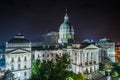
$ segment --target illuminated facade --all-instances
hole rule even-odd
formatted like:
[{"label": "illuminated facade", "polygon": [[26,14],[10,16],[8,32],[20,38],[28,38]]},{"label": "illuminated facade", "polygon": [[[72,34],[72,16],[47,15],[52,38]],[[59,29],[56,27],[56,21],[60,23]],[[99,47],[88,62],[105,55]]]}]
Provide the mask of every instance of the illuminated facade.
[{"label": "illuminated facade", "polygon": [[[6,72],[7,70],[10,71],[14,76],[12,77],[16,80],[25,80],[30,78],[31,66],[31,42],[30,42],[26,39],[25,39],[23,35],[19,34],[15,36],[13,36],[15,37],[11,39],[7,42],[6,43],[6,55],[5,57],[6,61],[5,59],[6,63],[5,61],[6,65]],[[7,80],[9,80],[10,77],[8,77]]]},{"label": "illuminated facade", "polygon": [[76,73],[89,73],[99,70],[99,48],[93,44],[82,43],[80,44],[74,44],[71,46],[69,46],[66,48],[66,52],[70,55],[71,61],[72,61],[71,70]]},{"label": "illuminated facade", "polygon": [[[50,38],[51,41],[49,41],[42,43],[32,43],[25,39],[23,35],[19,34],[13,37],[13,38],[6,42],[5,57],[5,61],[6,71],[8,70],[14,74],[14,78],[18,80],[23,80],[28,79],[30,78],[31,70],[31,64],[34,60],[38,59],[42,61],[44,60],[48,61],[49,60],[54,60],[56,56],[56,55],[60,55],[60,56],[65,53],[69,55],[72,62],[70,69],[71,70],[76,73],[90,73],[99,70],[99,62],[100,62],[104,61],[104,57],[109,57],[114,63],[115,58],[114,57],[114,43],[106,39],[101,39],[98,43],[94,44],[93,45],[93,41],[85,40],[84,39],[84,43],[76,44],[72,43],[74,42],[74,30],[72,25],[70,24],[68,15],[66,14],[64,17],[64,22],[60,25],[59,32],[52,33],[46,34],[51,37]],[[56,37],[58,39],[56,40]]]},{"label": "illuminated facade", "polygon": [[49,60],[55,60],[53,59],[57,56],[55,55],[60,55],[60,56],[65,53],[71,56],[70,57],[70,58],[72,62],[70,69],[71,70],[76,73],[89,73],[93,72],[97,70],[99,70],[99,48],[93,44],[85,44],[87,43],[83,44],[84,43],[78,44],[73,44],[70,46],[65,47],[67,48],[63,48],[63,46],[61,46],[58,44],[51,45],[51,44],[44,45],[40,44],[36,44],[36,46],[33,42],[32,49],[32,56],[33,60],[34,60],[38,59],[42,61],[44,60],[48,61]]},{"label": "illuminated facade", "polygon": [[109,59],[110,61],[115,62],[115,43],[108,39],[104,38],[102,39],[101,39],[97,42],[99,43],[96,43],[97,45],[100,49],[99,55],[100,57],[100,62],[104,62],[106,60],[104,59]]},{"label": "illuminated facade", "polygon": [[61,56],[64,52],[62,48],[63,47],[58,44],[44,44],[36,43],[32,43],[32,60],[33,58],[32,62],[33,61],[37,59],[42,60],[40,61],[46,60],[44,61],[54,60],[56,56],[56,55],[60,55]]}]

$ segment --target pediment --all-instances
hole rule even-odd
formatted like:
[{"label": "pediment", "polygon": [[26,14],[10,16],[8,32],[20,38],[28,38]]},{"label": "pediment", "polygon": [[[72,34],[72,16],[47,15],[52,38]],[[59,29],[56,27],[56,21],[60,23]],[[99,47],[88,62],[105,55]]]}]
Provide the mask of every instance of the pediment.
[{"label": "pediment", "polygon": [[85,49],[98,49],[98,47],[92,44],[89,45],[84,48]]},{"label": "pediment", "polygon": [[12,54],[23,53],[30,53],[31,51],[25,49],[19,48],[15,49],[14,49],[7,52],[8,54]]}]

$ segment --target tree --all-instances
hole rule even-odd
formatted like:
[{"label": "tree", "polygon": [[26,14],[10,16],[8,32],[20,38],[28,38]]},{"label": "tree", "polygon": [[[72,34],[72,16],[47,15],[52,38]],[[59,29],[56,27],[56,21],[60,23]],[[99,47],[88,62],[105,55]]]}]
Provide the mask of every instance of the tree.
[{"label": "tree", "polygon": [[85,75],[81,73],[79,73],[77,74],[71,71],[69,71],[68,79],[70,77],[74,80],[86,80],[85,77]]},{"label": "tree", "polygon": [[114,77],[118,77],[119,75],[117,71],[114,71],[112,75]]},{"label": "tree", "polygon": [[34,61],[32,64],[32,70],[31,79],[34,80],[65,80],[65,78],[66,78],[68,74],[68,70],[70,63],[70,59],[68,55],[66,54],[61,55],[63,56],[58,56],[57,54],[55,61],[51,60],[53,61],[45,61],[41,62],[38,60]]},{"label": "tree", "polygon": [[100,63],[99,66],[99,70],[104,70],[105,68],[105,63]]},{"label": "tree", "polygon": [[32,72],[31,76],[32,80],[39,80],[39,74],[40,76],[39,70],[41,66],[40,60],[37,59],[37,60],[32,63],[32,69],[31,74]]},{"label": "tree", "polygon": [[85,79],[84,75],[80,73],[78,74],[74,73],[71,71],[69,71],[69,68],[71,63],[70,56],[67,54],[63,54],[62,56],[56,55],[56,57],[54,61],[53,60],[49,61],[42,61],[42,62],[39,60],[34,61],[32,64],[32,70],[31,79],[34,80],[68,80],[70,79],[73,80],[71,79],[76,80],[85,80]]}]

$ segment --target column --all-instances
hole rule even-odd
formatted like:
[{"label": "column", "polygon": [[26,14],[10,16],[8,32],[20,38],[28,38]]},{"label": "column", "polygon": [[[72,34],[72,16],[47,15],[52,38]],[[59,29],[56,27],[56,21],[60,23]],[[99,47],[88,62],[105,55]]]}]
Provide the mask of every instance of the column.
[{"label": "column", "polygon": [[96,56],[96,62],[98,65],[98,52],[97,51],[95,52]]},{"label": "column", "polygon": [[93,52],[93,64],[95,60],[95,52]]},{"label": "column", "polygon": [[90,55],[91,53],[90,52],[86,54],[88,54],[87,58],[88,56],[88,66],[90,63]]}]

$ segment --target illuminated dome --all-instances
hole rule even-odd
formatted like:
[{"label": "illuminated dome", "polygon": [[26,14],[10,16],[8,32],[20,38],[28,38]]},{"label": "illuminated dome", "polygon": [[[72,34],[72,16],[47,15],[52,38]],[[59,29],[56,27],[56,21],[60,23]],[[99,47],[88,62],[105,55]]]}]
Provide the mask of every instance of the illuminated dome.
[{"label": "illuminated dome", "polygon": [[64,22],[60,25],[59,32],[59,36],[58,43],[63,44],[68,44],[71,43],[69,44],[73,43],[74,39],[74,31],[73,27],[69,21],[69,16],[68,18],[67,12],[64,17]]},{"label": "illuminated dome", "polygon": [[64,19],[64,22],[60,25],[60,29],[69,29],[69,30],[73,29],[73,26],[70,24],[68,15],[67,14],[66,12]]},{"label": "illuminated dome", "polygon": [[23,35],[19,33],[20,34],[18,34],[8,41],[8,43],[29,43],[30,41],[26,39],[25,39]]},{"label": "illuminated dome", "polygon": [[60,26],[60,29],[71,29],[69,30],[73,29],[73,26],[68,22],[64,23],[63,22]]}]

